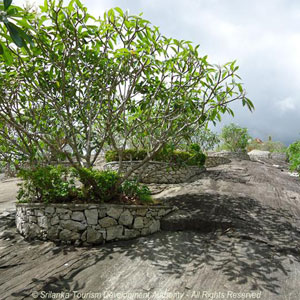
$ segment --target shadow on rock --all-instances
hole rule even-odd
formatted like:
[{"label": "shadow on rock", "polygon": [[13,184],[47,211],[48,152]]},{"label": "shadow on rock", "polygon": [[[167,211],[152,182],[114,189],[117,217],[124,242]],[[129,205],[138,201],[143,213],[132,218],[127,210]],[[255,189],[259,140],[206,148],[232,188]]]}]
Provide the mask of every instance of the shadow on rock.
[{"label": "shadow on rock", "polygon": [[[121,255],[133,260],[132,264],[134,264],[137,258],[147,262],[155,272],[164,278],[171,276],[179,279],[188,276],[196,278],[200,281],[199,276],[203,278],[207,276],[221,272],[222,275],[216,275],[223,277],[224,283],[232,282],[232,286],[239,285],[246,285],[248,290],[267,290],[272,293],[277,294],[282,280],[286,279],[290,271],[285,262],[286,256],[276,252],[266,244],[258,243],[252,240],[247,240],[240,238],[221,236],[212,233],[208,234],[204,234],[192,232],[160,232],[149,238],[141,238],[135,241],[130,241],[110,244],[97,249],[81,258],[82,265],[75,268],[64,276],[50,277],[44,282],[36,280],[41,291],[56,292],[78,290],[84,289],[84,284],[80,284],[76,278],[77,275],[96,265],[99,267],[99,275],[105,273],[107,262],[112,260],[117,256]],[[98,281],[101,282],[101,276]]]},{"label": "shadow on rock", "polygon": [[[174,280],[190,276],[192,288],[198,282],[205,282],[205,278],[218,276],[224,286],[228,285],[233,288],[239,285],[248,290],[267,291],[274,294],[279,294],[282,282],[286,281],[291,273],[290,264],[299,259],[300,234],[296,221],[288,212],[263,206],[256,200],[244,197],[230,197],[221,195],[201,194],[193,194],[166,199],[167,204],[179,206],[179,211],[188,213],[179,218],[183,224],[202,222],[213,223],[211,230],[201,231],[201,225],[196,232],[189,230],[188,225],[182,230],[177,227],[175,232],[171,225],[176,223],[176,213],[167,217],[169,224],[163,226],[165,230],[151,236],[130,241],[116,242],[88,249],[79,257],[77,262],[65,274],[49,277],[44,280],[35,279],[38,290],[54,292],[81,290],[86,286],[77,279],[87,276],[96,268],[97,274],[92,273],[99,281],[98,289],[106,289],[101,284],[107,277],[106,271],[118,264],[116,277],[125,272],[130,277],[130,270],[137,271],[133,266],[139,261],[143,261],[143,266],[161,280],[173,276]],[[55,254],[66,254],[77,249],[57,247]],[[121,277],[119,284],[125,284],[126,279]],[[123,266],[119,263],[123,261],[127,261]],[[29,291],[23,291],[19,296]]]}]

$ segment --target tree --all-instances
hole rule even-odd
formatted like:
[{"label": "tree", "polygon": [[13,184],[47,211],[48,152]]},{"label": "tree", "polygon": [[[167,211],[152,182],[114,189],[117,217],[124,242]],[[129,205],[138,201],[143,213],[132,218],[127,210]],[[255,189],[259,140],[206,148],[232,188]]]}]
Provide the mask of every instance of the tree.
[{"label": "tree", "polygon": [[238,126],[238,125],[232,123],[228,125],[223,127],[221,134],[221,138],[223,141],[223,145],[222,145],[224,149],[235,152],[236,151],[245,151],[251,137],[249,136],[247,128],[243,128]]},{"label": "tree", "polygon": [[31,55],[21,49],[11,49],[16,57],[11,66],[1,62],[0,81],[0,130],[2,137],[2,153],[10,154],[14,159],[34,165],[38,163],[49,164],[52,156],[66,158],[75,169],[85,165],[91,168],[106,144],[118,152],[120,168],[122,164],[122,153],[129,143],[138,139],[148,153],[147,157],[138,165],[124,175],[124,179],[148,161],[170,141],[176,145],[210,121],[220,120],[223,113],[233,113],[228,104],[234,101],[240,101],[251,110],[255,107],[247,97],[237,74],[238,67],[233,62],[218,67],[207,62],[207,56],[199,56],[198,46],[194,47],[191,43],[162,36],[157,28],[139,16],[130,16],[119,8],[109,10],[102,19],[96,19],[87,13],[87,9],[77,0],[71,0],[68,6],[63,6],[63,1],[45,1],[39,18],[31,20],[30,24],[34,31],[34,44]]},{"label": "tree", "polygon": [[196,131],[190,138],[190,142],[198,144],[200,146],[201,150],[206,152],[207,151],[212,150],[220,143],[220,139],[217,133],[213,132],[212,130],[201,127],[201,128]]}]

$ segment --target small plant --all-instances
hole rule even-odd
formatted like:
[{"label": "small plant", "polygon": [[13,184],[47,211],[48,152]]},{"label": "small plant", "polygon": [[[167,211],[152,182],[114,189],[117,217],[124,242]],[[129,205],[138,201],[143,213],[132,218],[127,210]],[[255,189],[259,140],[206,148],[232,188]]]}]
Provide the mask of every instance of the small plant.
[{"label": "small plant", "polygon": [[152,203],[151,193],[148,187],[144,185],[142,185],[136,181],[131,180],[127,180],[123,182],[122,187],[122,191],[125,197],[129,197],[135,199],[136,199],[143,203]]},{"label": "small plant", "polygon": [[190,145],[190,150],[191,156],[189,160],[188,159],[188,164],[191,165],[197,165],[200,167],[204,165],[205,163],[206,157],[199,145],[194,143]]},{"label": "small plant", "polygon": [[221,138],[223,141],[223,145],[221,145],[221,149],[237,152],[239,151],[246,152],[246,148],[251,138],[248,133],[248,132],[247,128],[243,128],[231,123],[232,124],[223,127],[221,134]]}]

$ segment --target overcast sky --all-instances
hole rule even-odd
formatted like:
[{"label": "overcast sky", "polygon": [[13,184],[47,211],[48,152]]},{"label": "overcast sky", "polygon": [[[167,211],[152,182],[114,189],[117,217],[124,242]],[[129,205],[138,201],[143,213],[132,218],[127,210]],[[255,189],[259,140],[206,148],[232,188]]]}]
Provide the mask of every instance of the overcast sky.
[{"label": "overcast sky", "polygon": [[[87,0],[82,1],[88,8],[90,13],[95,16],[102,16],[105,10],[118,6],[125,10],[129,8],[130,14],[138,14],[143,12],[143,17],[160,28],[161,33],[165,36],[192,41],[196,44],[200,44],[199,50],[203,55],[207,55],[210,63],[222,64],[235,59],[240,67],[239,74],[242,78],[248,97],[254,102],[255,110],[252,114],[239,104],[234,104],[233,108],[236,114],[234,119],[224,115],[221,125],[214,129],[218,131],[223,125],[232,122],[249,129],[250,135],[266,140],[270,134],[274,140],[279,140],[287,144],[300,139],[300,1],[293,0],[155,0]],[[20,5],[26,1],[22,0],[13,0],[14,4]],[[32,2],[42,3],[44,1],[27,1]]]}]

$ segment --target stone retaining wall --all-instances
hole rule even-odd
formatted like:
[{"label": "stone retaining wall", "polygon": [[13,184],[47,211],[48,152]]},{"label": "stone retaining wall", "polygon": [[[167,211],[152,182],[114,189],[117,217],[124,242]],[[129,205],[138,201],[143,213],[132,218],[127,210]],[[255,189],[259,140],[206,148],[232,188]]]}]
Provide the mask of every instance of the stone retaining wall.
[{"label": "stone retaining wall", "polygon": [[207,156],[206,159],[205,166],[206,168],[215,167],[219,165],[226,164],[231,162],[231,160],[225,157],[219,156],[221,157],[215,156]]},{"label": "stone retaining wall", "polygon": [[35,239],[50,240],[58,242],[74,243],[77,245],[82,245],[100,244],[107,241],[120,240],[126,240],[141,236],[145,236],[151,234],[160,230],[160,219],[177,208],[173,207],[161,206],[140,206],[132,205],[98,204],[51,204],[47,205],[30,203],[31,204],[16,204],[16,223],[17,229],[26,239]]},{"label": "stone retaining wall", "polygon": [[[141,180],[140,181],[144,183],[172,184],[187,182],[189,181],[189,179],[205,171],[205,167],[189,166],[180,167],[176,165],[172,165],[162,162],[150,161],[140,169],[136,170],[131,176],[131,178],[139,177],[139,172],[143,172],[140,175]],[[122,172],[127,172],[128,170],[141,163],[141,161],[124,161],[122,165]],[[104,165],[104,170],[111,170],[118,171],[119,167],[119,162],[110,162]]]}]

